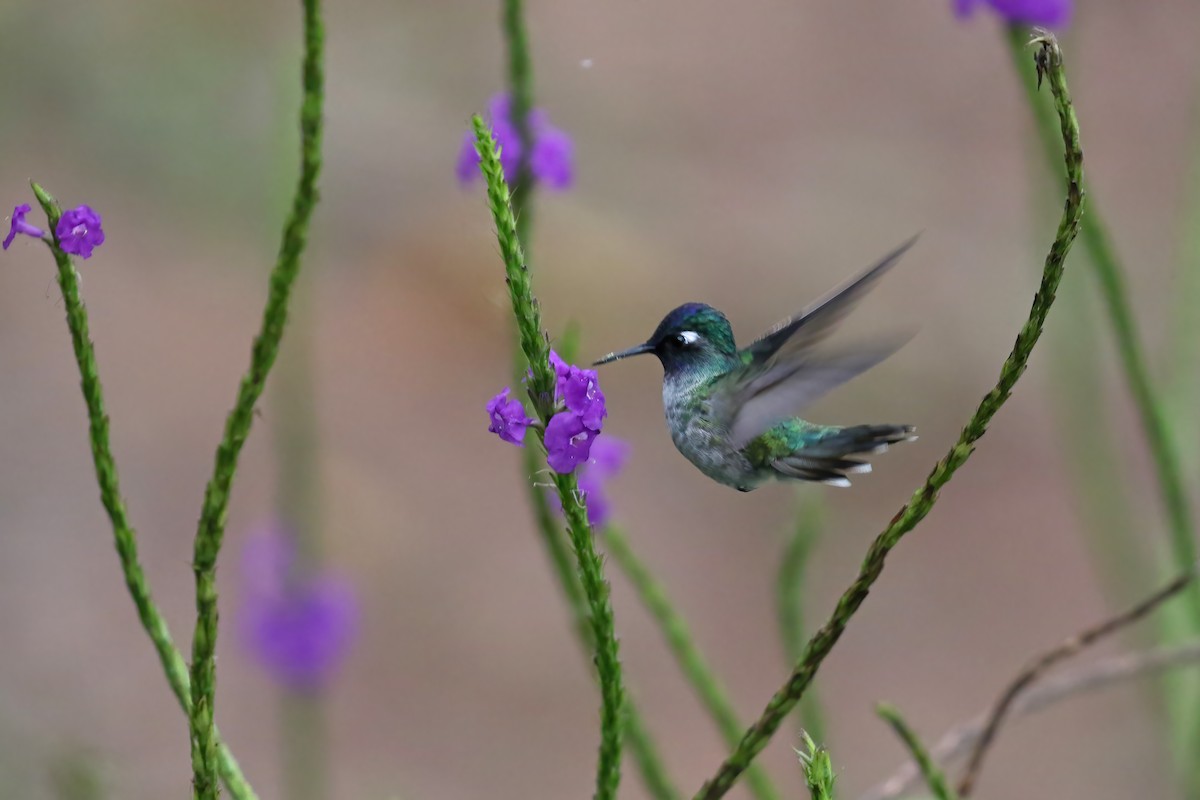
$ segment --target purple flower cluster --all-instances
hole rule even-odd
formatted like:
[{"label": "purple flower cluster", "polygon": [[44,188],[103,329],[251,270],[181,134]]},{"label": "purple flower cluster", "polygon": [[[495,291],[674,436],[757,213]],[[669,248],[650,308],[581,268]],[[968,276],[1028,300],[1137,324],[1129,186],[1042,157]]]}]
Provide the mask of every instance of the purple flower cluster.
[{"label": "purple flower cluster", "polygon": [[547,452],[547,463],[554,471],[564,474],[573,472],[578,465],[587,461],[593,444],[602,429],[603,421],[607,414],[605,396],[600,389],[596,371],[567,364],[552,350],[550,360],[556,375],[555,403],[562,402],[565,408],[554,415],[546,426],[544,441]]},{"label": "purple flower cluster", "polygon": [[988,5],[1000,16],[1008,22],[1040,26],[1051,28],[1063,28],[1069,23],[1072,10],[1072,0],[954,0],[955,14],[960,18],[970,17],[979,5]]},{"label": "purple flower cluster", "polygon": [[348,581],[330,574],[301,574],[297,567],[294,536],[280,525],[271,525],[252,535],[243,552],[242,567],[244,603],[241,609],[240,632],[243,645],[277,682],[293,690],[311,691],[322,688],[335,673],[352,645],[357,631],[358,605],[353,587]]},{"label": "purple flower cluster", "polygon": [[[100,215],[87,205],[82,205],[64,212],[55,226],[55,235],[62,251],[86,259],[90,257],[94,249],[104,243],[105,235],[102,229]],[[1,247],[6,251],[18,234],[43,239],[47,236],[43,230],[25,221],[25,217],[31,210],[30,204],[20,204],[15,207],[10,219],[10,230]]]},{"label": "purple flower cluster", "polygon": [[[535,179],[552,189],[565,190],[573,183],[573,143],[565,132],[551,124],[545,111],[536,108],[529,111],[528,122],[533,142],[528,161],[530,172]],[[510,181],[514,179],[524,154],[522,142],[511,116],[511,100],[508,94],[497,94],[490,99],[488,110],[489,120],[500,150],[500,159],[505,175]],[[470,130],[464,136],[456,167],[457,177],[463,185],[469,184],[479,177],[478,165],[480,158],[477,152],[474,134]]]},{"label": "purple flower cluster", "polygon": [[[557,411],[546,426],[543,438],[549,466],[560,474],[570,473],[589,459],[593,443],[601,432],[607,414],[605,398],[600,388],[596,371],[565,363],[557,354],[551,351],[550,360],[555,372],[556,380],[554,401]],[[523,404],[518,400],[510,398],[510,389],[506,387],[502,392],[491,399],[486,406],[490,421],[489,431],[495,433],[503,440],[521,446],[523,442],[526,428],[536,422],[527,416]]]}]

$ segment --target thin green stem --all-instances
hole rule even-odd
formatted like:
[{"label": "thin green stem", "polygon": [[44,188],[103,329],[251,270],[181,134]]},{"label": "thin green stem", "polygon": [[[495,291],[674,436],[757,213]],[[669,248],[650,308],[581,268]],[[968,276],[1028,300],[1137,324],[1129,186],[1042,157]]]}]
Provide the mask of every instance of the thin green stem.
[{"label": "thin green stem", "polygon": [[[1046,345],[1051,373],[1054,377],[1055,425],[1070,467],[1067,471],[1082,524],[1081,528],[1095,567],[1110,598],[1123,597],[1151,578],[1138,539],[1129,533],[1135,529],[1129,499],[1129,485],[1126,465],[1115,440],[1116,427],[1106,403],[1105,375],[1106,353],[1096,343],[1102,335],[1099,298],[1082,286],[1091,276],[1085,271],[1073,271],[1065,277],[1055,312],[1058,323],[1058,335],[1049,335]],[[1056,200],[1047,192],[1057,185],[1057,175],[1045,173],[1041,153],[1032,151],[1028,159],[1031,219],[1035,222],[1053,213]]]},{"label": "thin green stem", "polygon": [[840,598],[830,619],[810,640],[788,680],[770,700],[760,718],[745,733],[739,745],[696,796],[697,800],[715,800],[725,795],[774,734],[805,693],[820,666],[836,644],[882,572],[888,553],[933,509],[940,491],[969,458],[993,417],[1007,401],[1041,335],[1064,271],[1065,259],[1078,232],[1083,208],[1083,165],[1078,125],[1067,87],[1061,52],[1056,41],[1049,34],[1036,38],[1038,71],[1048,77],[1061,127],[1069,180],[1063,212],[1054,241],[1046,258],[1042,278],[1026,322],[1021,327],[1012,350],[1002,366],[997,384],[984,398],[955,443],[908,502],[870,546],[856,579]]},{"label": "thin green stem", "polygon": [[278,258],[270,277],[270,288],[259,333],[254,340],[250,366],[242,380],[234,406],[226,420],[223,438],[217,449],[213,473],[206,489],[194,546],[193,561],[196,590],[197,621],[192,644],[191,689],[192,699],[191,724],[194,795],[198,800],[214,800],[218,796],[216,739],[213,719],[215,694],[215,653],[218,628],[216,566],[224,532],[231,487],[242,448],[250,431],[256,405],[277,355],[287,320],[289,301],[307,239],[310,220],[317,201],[316,181],[320,170],[324,90],[323,61],[323,33],[319,0],[303,0],[304,24],[303,99],[300,114],[301,142],[301,171],[292,206],[285,226]]},{"label": "thin green stem", "polygon": [[[1174,570],[1188,569],[1197,559],[1196,536],[1188,500],[1184,465],[1170,428],[1171,419],[1150,378],[1149,366],[1138,334],[1126,283],[1125,272],[1113,246],[1105,219],[1093,203],[1082,222],[1081,243],[1093,266],[1113,333],[1120,363],[1137,411],[1154,467],[1160,497],[1168,524],[1170,552]],[[1196,683],[1192,676],[1172,676],[1169,682],[1167,710],[1172,719],[1179,761],[1184,771],[1190,797],[1200,798],[1200,764],[1192,756],[1200,742],[1200,714],[1196,709]],[[1200,631],[1200,585],[1194,585],[1187,590],[1186,611],[1182,614],[1165,615],[1162,628],[1165,641],[1175,641]],[[1053,120],[1042,106],[1033,101],[1037,87],[1024,75],[1022,83],[1031,102],[1037,130],[1047,158],[1053,160]],[[1018,26],[1008,28],[1009,50],[1017,57],[1023,34]]]},{"label": "thin green stem", "polygon": [[667,772],[654,740],[647,728],[632,698],[627,696],[625,706],[625,736],[626,746],[636,762],[643,784],[654,800],[679,800],[681,793]]},{"label": "thin green stem", "polygon": [[[822,525],[822,509],[819,500],[814,496],[799,506],[796,516],[793,531],[787,542],[780,564],[776,584],[776,610],[779,629],[788,665],[797,663],[802,656],[807,637],[804,618],[804,580],[810,555],[819,538]],[[815,690],[807,691],[798,708],[802,729],[817,742],[825,742],[827,733],[823,710]]]},{"label": "thin green stem", "polygon": [[1169,411],[1170,428],[1174,431],[1176,441],[1185,443],[1180,453],[1189,485],[1200,479],[1200,416],[1195,412],[1200,404],[1200,317],[1194,312],[1200,305],[1200,244],[1200,97],[1194,101],[1192,154],[1189,172],[1188,197],[1184,204],[1182,254],[1177,263],[1174,306],[1170,318],[1168,358],[1169,380],[1165,397]]},{"label": "thin green stem", "polygon": [[[89,419],[89,439],[102,504],[110,520],[116,549],[127,588],[133,600],[140,622],[153,644],[171,689],[184,711],[190,715],[190,680],[187,665],[173,641],[164,617],[153,600],[145,574],[139,560],[137,534],[128,518],[120,490],[118,470],[110,445],[109,424],[94,346],[90,338],[88,313],[81,296],[78,276],[70,258],[54,241],[48,243],[58,269],[58,282],[63,298],[74,352],[81,378],[81,387]],[[216,733],[218,765],[222,779],[235,800],[257,800],[234,757]],[[32,182],[32,188],[49,221],[49,230],[53,232],[62,212],[55,199],[37,184]]]},{"label": "thin green stem", "polygon": [[[674,607],[662,586],[632,549],[628,539],[618,527],[610,525],[604,529],[604,539],[609,554],[629,579],[643,604],[654,618],[681,670],[713,720],[727,745],[733,748],[740,739],[743,726],[721,682],[698,649],[686,623]],[[746,779],[753,795],[760,800],[774,800],[779,794],[766,772],[756,765],[751,765]]]},{"label": "thin green stem", "polygon": [[[321,568],[320,487],[315,394],[312,376],[312,283],[300,281],[294,289],[288,342],[281,350],[275,370],[272,423],[278,473],[276,509],[296,544],[296,560],[287,579],[301,581]],[[287,800],[322,800],[329,795],[327,724],[322,692],[284,687],[280,694],[279,723],[284,790],[282,796]]]},{"label": "thin green stem", "polygon": [[[611,800],[616,794],[620,779],[620,757],[624,720],[624,691],[608,583],[603,574],[603,562],[595,548],[583,498],[579,491],[575,475],[554,473],[552,478],[566,518],[568,535],[576,558],[580,583],[588,606],[590,626],[595,647],[595,663],[601,691],[601,738],[598,760],[595,797],[599,800]],[[506,278],[522,349],[530,365],[529,394],[538,417],[545,426],[554,414],[554,370],[549,361],[549,340],[542,328],[539,305],[532,292],[532,283],[524,257],[512,208],[510,191],[503,174],[496,143],[489,129],[478,115],[472,119],[482,171],[487,184],[488,198],[506,271]]]},{"label": "thin green stem", "polygon": [[[551,560],[552,566],[571,613],[572,625],[579,640],[589,654],[595,651],[587,601],[573,565],[572,556],[560,524],[548,502],[546,493],[533,482],[533,472],[530,472],[531,500],[535,513],[538,529]],[[624,704],[625,730],[625,744],[637,764],[642,782],[655,800],[676,800],[682,795],[667,773],[658,747],[632,697],[627,694]],[[537,466],[542,459],[537,458],[535,448],[523,448],[523,462]]]},{"label": "thin green stem", "polygon": [[[572,563],[572,558],[560,525],[547,501],[545,492],[535,486],[532,498],[540,532],[571,613],[572,623],[578,638],[589,654],[594,652],[594,643],[587,602]],[[637,764],[642,782],[655,800],[676,800],[682,795],[666,771],[664,762],[633,698],[627,695],[624,704],[625,730],[625,744]],[[528,452],[534,448],[523,448]]]},{"label": "thin green stem", "polygon": [[939,800],[958,800],[958,796],[948,783],[945,776],[933,761],[923,743],[903,718],[898,709],[886,704],[879,704],[876,709],[878,715],[889,724],[908,749],[933,795]]},{"label": "thin green stem", "polygon": [[280,706],[279,728],[281,740],[281,759],[283,779],[283,797],[287,800],[320,800],[328,796],[327,749],[325,718],[322,697],[319,693],[289,691]]},{"label": "thin green stem", "polygon": [[[534,183],[529,167],[529,157],[533,149],[533,137],[528,115],[533,106],[532,66],[521,0],[503,0],[502,25],[507,45],[510,110],[522,148],[522,156],[512,183],[510,202],[518,241],[527,258],[530,245],[530,233],[533,215],[532,202]],[[535,448],[525,448],[522,458],[527,494],[537,527],[561,588],[568,601],[580,640],[590,652],[594,650],[586,599],[575,571],[566,541],[546,495],[533,478],[545,468],[544,460]],[[680,795],[668,776],[656,745],[631,698],[626,697],[624,710],[626,742],[636,761],[644,784],[656,800],[672,800]],[[518,338],[514,351],[513,363],[514,383],[523,380],[528,364],[518,330]]]},{"label": "thin green stem", "polygon": [[[1160,493],[1169,525],[1171,547],[1175,565],[1180,570],[1189,568],[1197,559],[1197,548],[1180,459],[1168,430],[1166,415],[1150,379],[1148,364],[1137,331],[1123,268],[1117,257],[1103,218],[1092,203],[1081,224],[1081,243],[1093,264],[1114,336],[1120,361],[1135,404],[1153,461]],[[1057,127],[1052,113],[1036,100],[1037,86],[1024,70],[1018,70],[1034,113],[1045,156],[1056,174],[1062,174],[1058,168]],[[1019,61],[1025,42],[1024,28],[1012,25],[1008,30],[1008,43],[1015,60]],[[1200,585],[1188,590],[1193,630],[1200,630]]]},{"label": "thin green stem", "polygon": [[533,135],[529,120],[529,113],[533,107],[532,68],[527,35],[525,28],[522,0],[503,0],[502,25],[507,45],[510,116],[522,147],[516,175],[509,176],[512,189],[512,207],[515,213],[518,236],[527,253],[530,244],[529,234],[532,223],[532,204],[530,200],[534,183],[529,166],[529,159],[533,149]]}]

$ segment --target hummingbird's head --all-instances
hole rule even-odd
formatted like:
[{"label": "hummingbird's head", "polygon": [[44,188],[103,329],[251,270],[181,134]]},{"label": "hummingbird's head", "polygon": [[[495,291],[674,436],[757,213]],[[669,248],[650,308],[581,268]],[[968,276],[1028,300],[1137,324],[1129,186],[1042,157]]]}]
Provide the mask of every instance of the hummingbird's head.
[{"label": "hummingbird's head", "polygon": [[671,311],[661,322],[650,338],[644,343],[624,351],[612,353],[595,362],[596,366],[635,355],[651,353],[658,357],[668,375],[708,368],[728,368],[729,363],[737,359],[737,351],[730,323],[721,311],[701,303],[687,303]]}]

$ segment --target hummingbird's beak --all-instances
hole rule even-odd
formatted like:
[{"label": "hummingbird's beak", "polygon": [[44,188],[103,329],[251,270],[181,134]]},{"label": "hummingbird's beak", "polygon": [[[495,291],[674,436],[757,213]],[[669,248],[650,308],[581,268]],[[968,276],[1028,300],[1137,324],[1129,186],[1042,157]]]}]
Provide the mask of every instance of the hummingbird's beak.
[{"label": "hummingbird's beak", "polygon": [[653,345],[649,343],[644,343],[623,351],[610,353],[593,363],[593,366],[599,366],[632,356],[651,352],[655,349]]}]

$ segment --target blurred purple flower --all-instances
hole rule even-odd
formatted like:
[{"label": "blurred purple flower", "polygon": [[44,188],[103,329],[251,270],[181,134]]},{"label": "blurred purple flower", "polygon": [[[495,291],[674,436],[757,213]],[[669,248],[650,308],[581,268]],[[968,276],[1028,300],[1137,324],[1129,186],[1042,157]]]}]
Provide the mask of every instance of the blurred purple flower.
[{"label": "blurred purple flower", "polygon": [[609,435],[597,439],[592,446],[589,459],[578,469],[578,487],[586,496],[588,522],[595,527],[603,526],[608,522],[611,512],[609,500],[605,490],[607,481],[618,474],[627,460],[630,449],[629,443]]},{"label": "blurred purple flower", "polygon": [[[553,189],[563,190],[569,188],[573,181],[573,142],[565,132],[551,124],[543,109],[531,109],[528,118],[533,147],[529,157],[529,170],[534,178]],[[524,152],[516,126],[511,119],[509,94],[494,95],[489,102],[488,115],[493,134],[500,149],[500,159],[506,178],[511,182],[515,177]],[[479,157],[473,132],[469,131],[464,136],[456,167],[457,177],[465,186],[479,177]]]},{"label": "blurred purple flower", "polygon": [[20,204],[14,208],[11,218],[10,230],[7,236],[3,241],[2,246],[4,250],[8,249],[17,234],[25,235],[37,238],[45,237],[45,232],[33,225],[25,222],[25,217],[31,210],[31,206],[27,204]]},{"label": "blurred purple flower", "polygon": [[570,473],[589,458],[592,445],[599,431],[586,427],[580,415],[568,410],[560,412],[553,417],[547,425],[544,437],[544,442],[547,452],[547,464],[555,471],[561,474]]},{"label": "blurred purple flower", "polygon": [[63,212],[54,230],[61,249],[65,252],[76,255],[83,259],[87,259],[92,255],[93,249],[104,243],[105,235],[101,227],[101,216],[86,204]]},{"label": "blurred purple flower", "polygon": [[502,440],[522,447],[527,426],[534,421],[526,416],[524,405],[518,399],[509,399],[510,390],[507,386],[503,391],[489,401],[486,408],[491,422],[488,428],[489,432],[496,433]]},{"label": "blurred purple flower", "polygon": [[242,571],[244,602],[241,610],[240,631],[243,644],[276,681],[290,689],[311,691],[324,687],[335,673],[348,652],[356,635],[359,612],[356,595],[349,581],[329,573],[297,574],[295,542],[291,534],[280,525],[274,524],[252,535],[243,550]]},{"label": "blurred purple flower", "polygon": [[970,17],[979,5],[986,4],[1008,22],[1064,29],[1068,25],[1072,12],[1072,0],[954,0],[954,12],[960,19]]}]

